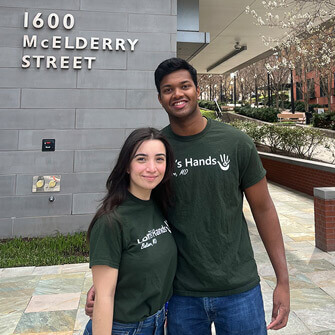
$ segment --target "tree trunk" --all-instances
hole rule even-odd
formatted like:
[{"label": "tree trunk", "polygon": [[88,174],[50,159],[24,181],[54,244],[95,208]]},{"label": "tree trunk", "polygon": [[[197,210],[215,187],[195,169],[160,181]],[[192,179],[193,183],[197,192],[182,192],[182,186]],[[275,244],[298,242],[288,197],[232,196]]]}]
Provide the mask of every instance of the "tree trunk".
[{"label": "tree trunk", "polygon": [[331,80],[332,74],[328,75],[328,86],[327,93],[328,107],[328,111],[331,112],[332,110],[331,103],[332,89],[331,85],[332,87]]},{"label": "tree trunk", "polygon": [[306,88],[302,90],[303,92],[304,102],[305,108],[305,112],[309,112],[309,89],[307,81],[307,75],[306,66],[304,66],[303,71],[302,79],[303,77],[304,79],[304,81],[302,83],[302,87],[304,87]]}]

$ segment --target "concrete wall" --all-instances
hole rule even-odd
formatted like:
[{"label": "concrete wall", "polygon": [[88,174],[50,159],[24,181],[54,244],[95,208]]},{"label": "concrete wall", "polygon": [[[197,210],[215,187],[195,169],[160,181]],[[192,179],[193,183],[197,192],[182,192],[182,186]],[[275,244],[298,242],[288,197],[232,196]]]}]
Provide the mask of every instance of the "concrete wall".
[{"label": "concrete wall", "polygon": [[[177,9],[176,0],[46,0],[0,0],[0,239],[15,236],[32,236],[72,232],[86,229],[100,199],[104,193],[106,180],[124,140],[132,129],[144,126],[162,127],[169,121],[158,102],[154,84],[153,73],[160,61],[176,55]],[[25,34],[31,35],[36,34],[39,40],[51,38],[56,35],[73,39],[79,36],[88,39],[92,37],[106,38],[139,39],[133,52],[129,49],[116,51],[93,50],[45,49],[40,46],[36,48],[23,48],[23,38]],[[59,62],[60,56],[95,56],[91,71],[87,68],[77,69],[47,69],[43,62],[38,69],[34,63],[27,69],[22,68],[22,56],[27,55],[54,55]],[[32,28],[32,20],[39,11],[45,21],[50,13],[57,13],[61,19],[68,12],[75,17],[74,29],[67,30],[62,27],[53,30],[46,26],[40,29]],[[61,175],[61,190],[56,193],[32,193],[33,175]],[[56,142],[56,152],[41,152],[42,138],[54,138]],[[29,28],[23,28],[24,11],[29,12]],[[55,196],[55,202],[49,202],[49,195]]]}]

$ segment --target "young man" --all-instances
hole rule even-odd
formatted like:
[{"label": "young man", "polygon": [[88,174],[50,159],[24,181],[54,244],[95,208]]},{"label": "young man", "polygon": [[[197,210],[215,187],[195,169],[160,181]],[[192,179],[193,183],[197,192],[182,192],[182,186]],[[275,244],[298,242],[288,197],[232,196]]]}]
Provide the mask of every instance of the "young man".
[{"label": "young man", "polygon": [[[168,323],[168,335],[205,335],[210,334],[211,323],[214,322],[217,334],[256,335],[265,335],[268,329],[279,329],[286,326],[290,307],[288,274],[281,231],[276,211],[268,191],[265,172],[251,139],[231,126],[202,117],[197,101],[199,94],[196,70],[183,59],[173,58],[161,63],[155,71],[155,79],[159,101],[168,114],[171,124],[162,130],[172,145],[176,155],[175,182],[175,206],[171,212],[169,219],[178,248],[178,265],[174,285],[174,295],[169,302]],[[259,278],[253,254],[246,222],[242,211],[243,193],[249,203],[259,232],[276,273],[277,283],[273,296],[272,320],[266,328],[262,297],[259,284]],[[86,309],[89,315],[91,311],[93,291],[89,291]]]}]

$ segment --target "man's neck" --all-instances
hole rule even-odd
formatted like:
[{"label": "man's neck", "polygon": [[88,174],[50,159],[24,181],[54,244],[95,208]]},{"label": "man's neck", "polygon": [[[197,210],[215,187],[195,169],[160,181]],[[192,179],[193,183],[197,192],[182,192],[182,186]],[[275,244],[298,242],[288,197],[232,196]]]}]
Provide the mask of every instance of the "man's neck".
[{"label": "man's neck", "polygon": [[199,112],[190,118],[184,119],[170,118],[170,125],[173,132],[178,135],[183,136],[188,136],[195,135],[203,131],[205,128],[207,124],[207,119],[203,117],[202,116],[199,109]]}]

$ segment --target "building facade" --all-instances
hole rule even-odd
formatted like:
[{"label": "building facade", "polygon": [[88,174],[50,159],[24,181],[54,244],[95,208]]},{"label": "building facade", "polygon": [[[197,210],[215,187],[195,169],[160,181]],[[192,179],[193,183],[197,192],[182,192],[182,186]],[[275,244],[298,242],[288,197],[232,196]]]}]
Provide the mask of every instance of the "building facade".
[{"label": "building facade", "polygon": [[162,60],[176,55],[177,21],[177,0],[171,0],[55,0],[51,1],[33,0],[0,0],[0,239],[16,236],[38,236],[86,230],[100,200],[104,195],[105,183],[122,144],[129,133],[135,128],[145,126],[161,127],[167,124],[168,118],[158,102],[153,77],[154,70]]}]

